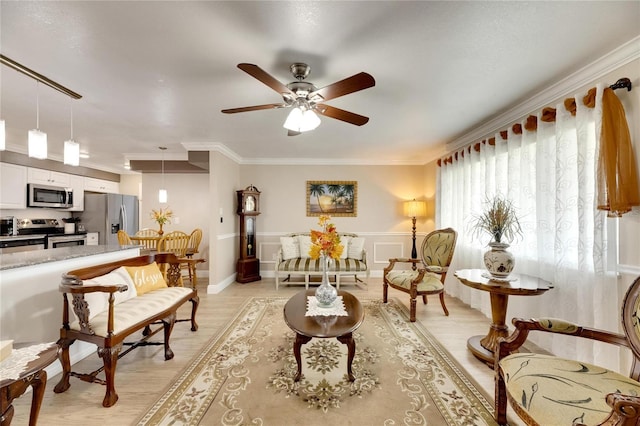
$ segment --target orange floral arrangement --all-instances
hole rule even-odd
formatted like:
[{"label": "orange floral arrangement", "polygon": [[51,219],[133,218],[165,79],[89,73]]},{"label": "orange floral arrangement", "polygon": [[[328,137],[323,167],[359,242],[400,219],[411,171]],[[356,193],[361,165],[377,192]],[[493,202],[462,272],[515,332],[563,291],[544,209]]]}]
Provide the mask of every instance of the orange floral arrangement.
[{"label": "orange floral arrangement", "polygon": [[312,244],[308,255],[313,259],[318,259],[321,255],[329,257],[333,259],[339,259],[344,249],[334,224],[330,222],[331,220],[330,216],[324,215],[320,215],[318,223],[322,230],[311,230],[311,240]]}]

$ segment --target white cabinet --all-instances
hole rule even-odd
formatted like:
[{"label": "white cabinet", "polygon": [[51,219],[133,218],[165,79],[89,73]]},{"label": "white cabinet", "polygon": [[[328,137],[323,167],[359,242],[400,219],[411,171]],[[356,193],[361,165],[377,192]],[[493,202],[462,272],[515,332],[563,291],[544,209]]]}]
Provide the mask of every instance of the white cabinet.
[{"label": "white cabinet", "polygon": [[119,193],[119,183],[117,182],[86,177],[84,179],[84,190],[87,191],[106,193]]},{"label": "white cabinet", "polygon": [[27,179],[27,183],[34,183],[48,185],[65,187],[69,187],[70,175],[63,173],[41,169],[33,168],[28,168]]},{"label": "white cabinet", "polygon": [[67,210],[70,211],[84,211],[84,177],[75,175],[69,175],[69,186],[73,191],[73,207]]},{"label": "white cabinet", "polygon": [[23,166],[6,163],[0,163],[0,208],[5,209],[26,209],[26,204],[27,167]]}]

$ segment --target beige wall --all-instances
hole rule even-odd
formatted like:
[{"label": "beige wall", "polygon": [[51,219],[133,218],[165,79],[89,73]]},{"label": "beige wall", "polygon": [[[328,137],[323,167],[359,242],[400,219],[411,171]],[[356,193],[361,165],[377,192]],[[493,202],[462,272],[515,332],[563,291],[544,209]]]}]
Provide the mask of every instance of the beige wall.
[{"label": "beige wall", "polygon": [[[369,264],[374,276],[380,276],[390,257],[409,256],[411,249],[411,220],[402,216],[402,202],[406,200],[432,198],[435,191],[435,164],[428,166],[340,166],[240,165],[240,190],[253,183],[261,192],[261,214],[257,220],[258,242],[258,256],[261,261],[261,276],[273,276],[274,258],[279,246],[279,237],[292,232],[306,231],[317,226],[317,217],[306,217],[306,180],[357,181],[357,217],[334,217],[333,220],[339,231],[353,232],[365,237]],[[425,233],[433,229],[433,219],[418,219],[417,228],[419,245]]]}]

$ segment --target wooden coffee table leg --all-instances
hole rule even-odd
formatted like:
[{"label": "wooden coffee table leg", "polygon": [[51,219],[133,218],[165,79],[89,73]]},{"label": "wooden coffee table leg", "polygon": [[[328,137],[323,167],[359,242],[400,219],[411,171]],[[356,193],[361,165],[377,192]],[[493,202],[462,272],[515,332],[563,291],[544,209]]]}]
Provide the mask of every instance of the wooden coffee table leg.
[{"label": "wooden coffee table leg", "polygon": [[297,373],[294,379],[295,382],[299,381],[301,377],[302,364],[301,363],[301,345],[305,344],[311,340],[311,337],[306,336],[296,333],[296,339],[294,343],[294,354],[297,364]]},{"label": "wooden coffee table leg", "polygon": [[348,378],[350,382],[356,381],[352,371],[352,364],[355,353],[355,341],[351,332],[347,334],[336,338],[342,343],[347,345],[348,351],[348,357],[347,368]]},{"label": "wooden coffee table leg", "polygon": [[33,376],[33,379],[31,379],[31,386],[33,391],[31,408],[30,413],[29,425],[34,426],[37,424],[37,420],[39,413],[43,400],[47,379],[47,374],[45,370],[41,370]]}]

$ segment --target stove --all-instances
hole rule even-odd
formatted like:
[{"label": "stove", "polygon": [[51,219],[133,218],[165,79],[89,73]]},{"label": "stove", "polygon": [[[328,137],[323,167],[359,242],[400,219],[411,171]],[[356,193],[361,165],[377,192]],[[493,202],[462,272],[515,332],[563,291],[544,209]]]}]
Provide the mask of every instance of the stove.
[{"label": "stove", "polygon": [[47,249],[81,245],[86,245],[87,239],[86,232],[65,233],[64,225],[60,223],[57,219],[22,219],[18,221],[18,235],[21,236],[44,234]]}]

